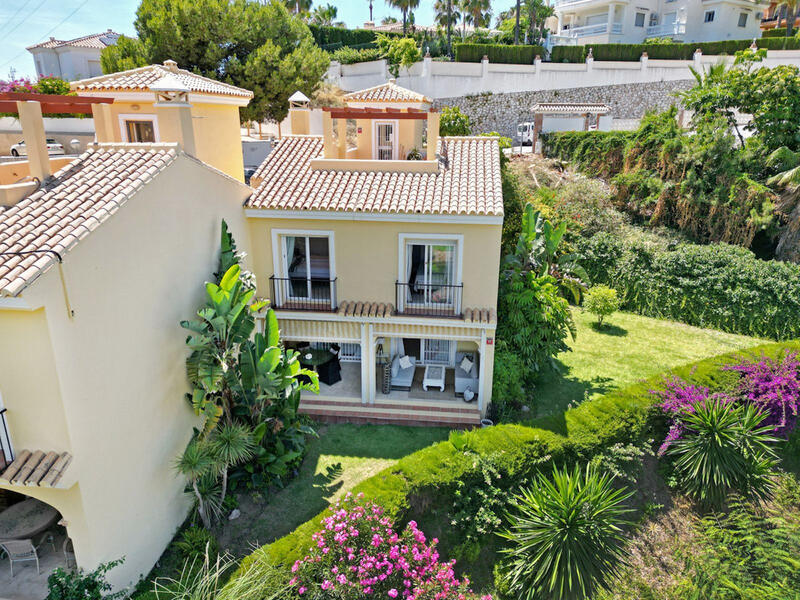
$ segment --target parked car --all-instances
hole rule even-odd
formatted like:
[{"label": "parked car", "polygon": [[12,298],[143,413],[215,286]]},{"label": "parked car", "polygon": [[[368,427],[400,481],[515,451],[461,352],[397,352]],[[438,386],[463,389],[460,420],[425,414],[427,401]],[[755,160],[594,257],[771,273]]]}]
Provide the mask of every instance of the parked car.
[{"label": "parked car", "polygon": [[[46,141],[49,155],[65,155],[65,150],[63,145],[52,138],[47,138]],[[24,140],[21,141],[11,146],[11,155],[16,157],[27,155],[27,152]]]},{"label": "parked car", "polygon": [[517,125],[517,141],[523,145],[531,145],[533,141],[534,122],[524,122]]}]

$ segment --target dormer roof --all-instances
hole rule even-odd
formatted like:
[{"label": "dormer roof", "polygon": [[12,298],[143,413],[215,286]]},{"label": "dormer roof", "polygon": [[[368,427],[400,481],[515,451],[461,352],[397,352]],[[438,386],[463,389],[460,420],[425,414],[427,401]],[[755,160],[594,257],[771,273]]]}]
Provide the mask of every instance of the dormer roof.
[{"label": "dormer roof", "polygon": [[117,91],[126,92],[149,92],[154,91],[153,85],[157,87],[167,76],[172,83],[178,82],[193,93],[236,98],[249,101],[254,95],[251,91],[196,74],[184,69],[178,68],[174,61],[167,60],[163,65],[150,65],[138,68],[76,81],[72,82],[70,86],[73,91],[84,92],[101,92],[105,93]]},{"label": "dormer roof", "polygon": [[344,96],[345,101],[350,102],[403,102],[426,103],[430,104],[432,100],[424,95],[402,87],[396,84],[394,78],[386,83],[362,90],[349,93]]}]

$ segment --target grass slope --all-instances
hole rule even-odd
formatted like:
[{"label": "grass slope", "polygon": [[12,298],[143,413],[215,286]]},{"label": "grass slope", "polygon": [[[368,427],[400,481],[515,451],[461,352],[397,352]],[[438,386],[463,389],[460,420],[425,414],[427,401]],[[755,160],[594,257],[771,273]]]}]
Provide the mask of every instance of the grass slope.
[{"label": "grass slope", "polygon": [[297,526],[313,517],[360,482],[391,466],[404,456],[447,438],[449,430],[445,428],[357,425],[342,424],[322,426],[319,431],[319,438],[310,442],[308,452],[297,476],[284,489],[268,495],[252,494],[239,496],[242,515],[233,522],[223,521],[215,532],[223,548],[238,556],[248,553],[254,545],[267,544],[289,533]]},{"label": "grass slope", "polygon": [[708,357],[764,343],[755,338],[695,327],[678,322],[662,320],[619,312],[608,318],[601,329],[595,325],[596,317],[579,309],[573,311],[578,333],[576,340],[568,340],[572,351],[561,354],[556,358],[560,373],[548,373],[542,377],[534,393],[536,416],[544,416],[564,411],[572,404],[595,398],[612,390],[627,386],[661,372]]}]

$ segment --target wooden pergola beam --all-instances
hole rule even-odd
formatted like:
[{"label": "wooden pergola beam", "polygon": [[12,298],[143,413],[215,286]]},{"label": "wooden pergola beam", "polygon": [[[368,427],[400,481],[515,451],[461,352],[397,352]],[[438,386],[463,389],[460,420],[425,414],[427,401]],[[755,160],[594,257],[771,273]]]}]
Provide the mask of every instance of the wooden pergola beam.
[{"label": "wooden pergola beam", "polygon": [[16,102],[21,101],[35,101],[41,103],[42,114],[72,113],[85,114],[92,114],[92,106],[96,104],[110,104],[114,102],[114,98],[104,97],[88,97],[30,93],[24,92],[1,92],[0,97],[0,112],[7,113],[18,113]]},{"label": "wooden pergola beam", "polygon": [[423,120],[427,119],[428,111],[411,108],[406,109],[396,108],[382,108],[323,107],[323,111],[330,113],[331,118],[340,119],[378,119],[390,117],[393,119],[408,120]]}]

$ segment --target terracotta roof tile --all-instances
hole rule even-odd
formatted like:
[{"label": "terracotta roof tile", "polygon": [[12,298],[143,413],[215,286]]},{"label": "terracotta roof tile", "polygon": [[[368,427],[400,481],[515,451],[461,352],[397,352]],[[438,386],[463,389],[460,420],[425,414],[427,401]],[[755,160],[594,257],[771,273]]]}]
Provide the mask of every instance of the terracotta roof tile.
[{"label": "terracotta roof tile", "polygon": [[[178,144],[109,144],[92,148],[56,173],[52,182],[10,207],[0,207],[0,253],[50,250],[63,255],[110,216],[142,186],[175,160],[178,154]],[[14,255],[0,255],[0,297],[16,295],[56,262],[55,256],[47,252],[37,252],[32,254]]]},{"label": "terracotta roof tile", "polygon": [[69,40],[58,40],[52,37],[47,41],[27,47],[28,50],[40,48],[77,47],[103,49],[108,46],[116,44],[117,40],[121,35],[111,30],[105,32],[87,35]]},{"label": "terracotta roof tile", "polygon": [[502,216],[503,210],[498,139],[487,137],[447,137],[439,139],[439,154],[447,153],[450,165],[445,169],[441,165],[436,173],[313,170],[310,165],[312,159],[322,157],[323,142],[320,136],[289,136],[280,141],[254,175],[261,183],[246,204],[249,208],[362,212]]},{"label": "terracotta roof tile", "polygon": [[393,79],[388,82],[380,85],[346,94],[343,99],[352,102],[422,102],[431,103],[431,100],[424,95],[402,87],[397,85]]},{"label": "terracotta roof tile", "polygon": [[201,76],[186,70],[166,65],[150,65],[144,67],[72,82],[71,89],[77,91],[151,91],[149,87],[168,75],[175,78],[188,88],[192,92],[232,96],[244,98],[253,98],[253,92],[232,85]]}]

